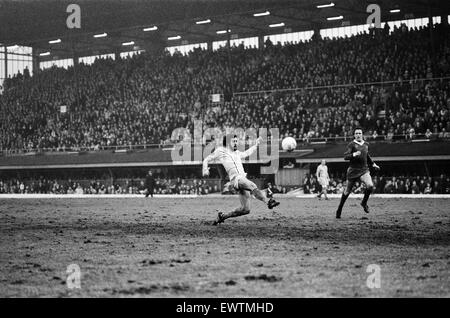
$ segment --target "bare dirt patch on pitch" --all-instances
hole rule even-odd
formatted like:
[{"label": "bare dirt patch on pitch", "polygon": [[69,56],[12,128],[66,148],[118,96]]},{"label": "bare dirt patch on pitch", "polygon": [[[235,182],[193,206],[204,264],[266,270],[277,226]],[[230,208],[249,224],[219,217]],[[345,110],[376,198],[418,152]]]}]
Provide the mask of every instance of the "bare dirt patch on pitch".
[{"label": "bare dirt patch on pitch", "polygon": [[[229,211],[238,205],[238,197],[227,196],[222,198],[168,199],[161,198],[113,199],[4,199],[0,204],[0,296],[7,297],[230,297],[380,297],[450,296],[450,199],[371,199],[371,214],[364,214],[357,199],[349,198],[341,220],[336,220],[333,215],[339,200],[319,201],[312,199],[280,198],[282,205],[273,212],[254,200],[251,215],[230,220],[216,227],[209,225],[216,215],[216,210]],[[77,264],[81,270],[81,289],[69,289],[66,284],[67,268],[71,264]],[[368,288],[366,282],[369,275],[367,268],[371,263],[380,267],[380,288]]]}]

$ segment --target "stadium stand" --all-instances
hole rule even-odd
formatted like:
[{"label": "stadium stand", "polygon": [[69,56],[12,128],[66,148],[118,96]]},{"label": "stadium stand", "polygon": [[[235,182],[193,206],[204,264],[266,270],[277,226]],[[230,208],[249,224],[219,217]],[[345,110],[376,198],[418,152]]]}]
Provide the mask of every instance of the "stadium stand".
[{"label": "stadium stand", "polygon": [[[404,27],[366,32],[347,38],[320,39],[316,37],[306,42],[283,45],[266,41],[264,49],[236,47],[214,51],[197,49],[188,55],[170,54],[157,55],[144,53],[125,59],[100,59],[91,65],[81,63],[67,69],[53,67],[31,75],[26,71],[4,81],[4,92],[0,94],[1,154],[0,167],[8,169],[55,168],[149,164],[166,165],[171,161],[169,149],[173,144],[172,133],[175,128],[183,127],[193,133],[195,120],[203,120],[205,127],[242,128],[276,127],[280,129],[280,139],[288,135],[296,138],[300,147],[311,149],[297,156],[297,163],[315,162],[321,158],[342,158],[342,144],[351,140],[354,128],[363,127],[366,140],[372,143],[371,154],[379,158],[389,153],[390,158],[424,155],[439,157],[449,155],[447,143],[450,138],[450,31],[448,25],[434,25],[436,46],[433,56],[430,52],[429,27],[410,29]],[[132,177],[111,181],[107,178],[86,180],[56,179],[51,173],[39,178],[23,178],[10,174],[1,178],[0,193],[69,193],[100,194],[141,193],[141,179]],[[375,177],[377,193],[449,193],[448,177],[436,178],[416,176]],[[177,179],[162,174],[157,180],[155,194],[202,194],[222,192],[222,182],[198,180],[194,177]],[[299,182],[305,194],[318,192],[317,180],[309,176]],[[345,185],[343,176],[334,176],[329,193],[340,193]],[[228,97],[219,105],[209,102],[210,95],[218,92]],[[287,193],[291,188],[268,184],[275,193]],[[124,155],[112,155],[119,149],[125,150]],[[419,140],[434,141],[429,143],[411,143]]]},{"label": "stadium stand", "polygon": [[[231,69],[226,50],[210,51],[198,49],[188,56],[176,55],[155,56],[143,54],[122,60],[98,60],[92,65],[80,64],[67,70],[56,68],[47,69],[31,77],[25,73],[4,81],[4,91],[0,98],[2,130],[1,145],[3,152],[16,152],[56,150],[105,149],[109,147],[171,143],[171,132],[178,127],[188,127],[192,132],[194,119],[203,119],[209,126],[224,127],[279,127],[283,136],[290,135],[307,142],[315,139],[348,137],[355,126],[361,125],[373,139],[410,139],[418,135],[424,138],[449,138],[450,126],[448,107],[450,101],[448,96],[450,68],[450,39],[448,26],[435,25],[439,45],[433,57],[429,53],[429,31],[427,27],[417,29],[397,28],[390,33],[386,30],[361,34],[343,39],[313,40],[303,43],[281,46],[267,42],[263,50],[236,47],[231,50]],[[208,101],[209,95],[218,92],[226,94],[241,92],[219,107],[211,107]],[[68,112],[59,112],[62,105],[67,106]]]}]

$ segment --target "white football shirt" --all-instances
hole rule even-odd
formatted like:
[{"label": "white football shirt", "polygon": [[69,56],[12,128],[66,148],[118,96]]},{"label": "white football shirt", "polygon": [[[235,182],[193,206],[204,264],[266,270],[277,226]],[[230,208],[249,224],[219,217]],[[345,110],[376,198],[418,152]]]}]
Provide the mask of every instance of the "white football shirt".
[{"label": "white football shirt", "polygon": [[322,165],[322,164],[317,167],[316,174],[317,178],[322,179],[328,180],[329,178],[328,171],[328,167],[326,165]]},{"label": "white football shirt", "polygon": [[254,145],[247,150],[243,152],[238,150],[234,151],[230,149],[225,147],[221,147],[217,148],[214,152],[205,158],[203,162],[203,171],[207,168],[209,162],[214,161],[223,165],[228,175],[230,180],[232,180],[239,176],[246,176],[241,159],[243,159],[251,155],[256,149],[258,145]]}]

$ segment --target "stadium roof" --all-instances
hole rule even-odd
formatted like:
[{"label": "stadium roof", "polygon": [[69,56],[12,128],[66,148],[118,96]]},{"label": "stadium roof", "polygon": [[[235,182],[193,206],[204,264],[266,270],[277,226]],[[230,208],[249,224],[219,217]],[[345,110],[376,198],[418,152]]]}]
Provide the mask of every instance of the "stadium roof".
[{"label": "stadium roof", "polygon": [[[52,55],[44,58],[48,60],[73,56],[74,51],[80,56],[144,49],[157,45],[170,46],[224,40],[228,39],[228,33],[218,34],[217,31],[230,30],[230,38],[237,38],[311,30],[315,28],[328,28],[346,25],[364,24],[368,15],[366,8],[369,3],[378,3],[382,10],[382,21],[389,21],[413,18],[450,14],[450,2],[445,0],[398,0],[394,1],[328,0],[144,0],[0,0],[0,42],[8,46],[17,45],[32,46],[36,48],[35,54],[48,51],[52,51]],[[66,12],[67,6],[74,3],[81,7],[81,29],[67,29],[66,20],[70,13]],[[328,17],[343,17],[337,20],[327,20]],[[321,9],[316,6],[334,3]],[[97,34],[107,34],[103,37],[93,37]],[[400,9],[400,12],[389,12],[393,9]],[[179,36],[175,41],[167,38]],[[60,39],[56,44],[48,42]],[[157,30],[151,31],[155,25]]]}]

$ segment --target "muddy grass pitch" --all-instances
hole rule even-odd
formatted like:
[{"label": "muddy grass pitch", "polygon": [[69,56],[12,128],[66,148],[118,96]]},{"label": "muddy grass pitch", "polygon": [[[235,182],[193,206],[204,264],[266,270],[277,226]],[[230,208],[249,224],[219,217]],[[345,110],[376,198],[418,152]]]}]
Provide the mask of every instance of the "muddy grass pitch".
[{"label": "muddy grass pitch", "polygon": [[[349,198],[341,220],[335,220],[334,213],[339,200],[319,201],[315,199],[280,198],[282,205],[273,211],[253,200],[252,214],[236,219],[231,219],[216,227],[210,225],[216,216],[216,209],[227,212],[238,205],[238,197],[221,197],[183,198],[51,199],[3,199],[0,203],[0,297],[450,297],[450,199],[370,199],[371,214],[363,213],[357,198]],[[80,268],[80,288],[69,289],[67,282],[75,282],[73,274],[68,268],[72,263]],[[379,286],[372,275],[374,268],[379,268]]]}]

